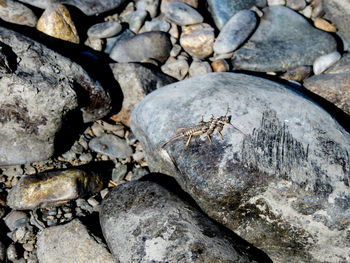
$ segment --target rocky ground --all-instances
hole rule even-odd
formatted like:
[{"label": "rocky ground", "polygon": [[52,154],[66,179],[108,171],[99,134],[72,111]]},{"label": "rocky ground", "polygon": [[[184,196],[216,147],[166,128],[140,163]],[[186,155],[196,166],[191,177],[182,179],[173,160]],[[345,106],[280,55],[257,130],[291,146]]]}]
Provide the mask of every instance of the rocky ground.
[{"label": "rocky ground", "polygon": [[[180,0],[99,0],[82,1],[66,0],[28,1],[0,0],[0,262],[218,262],[350,262],[350,126],[350,58],[349,54],[350,28],[350,2],[343,0]],[[186,144],[190,132],[202,131],[202,135],[194,134]]]}]

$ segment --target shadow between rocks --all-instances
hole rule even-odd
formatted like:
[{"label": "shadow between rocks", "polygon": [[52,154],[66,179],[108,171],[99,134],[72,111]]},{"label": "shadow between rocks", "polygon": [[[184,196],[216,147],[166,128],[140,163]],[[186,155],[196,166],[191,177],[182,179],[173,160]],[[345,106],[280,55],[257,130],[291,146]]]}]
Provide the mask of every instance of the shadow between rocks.
[{"label": "shadow between rocks", "polygon": [[249,260],[254,260],[259,263],[271,263],[273,262],[266,253],[259,249],[240,237],[229,229],[220,224],[207,216],[205,212],[200,208],[192,197],[187,193],[183,191],[175,179],[167,175],[159,173],[152,173],[143,177],[140,181],[150,181],[156,183],[160,185],[178,197],[183,201],[188,203],[197,209],[211,221],[223,232],[231,238],[234,242],[236,249],[242,253],[247,255],[251,259]]}]

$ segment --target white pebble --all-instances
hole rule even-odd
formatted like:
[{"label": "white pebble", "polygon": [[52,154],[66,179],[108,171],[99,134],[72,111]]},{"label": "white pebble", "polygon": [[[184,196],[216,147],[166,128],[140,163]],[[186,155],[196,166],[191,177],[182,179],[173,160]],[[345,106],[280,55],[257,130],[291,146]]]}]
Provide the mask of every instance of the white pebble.
[{"label": "white pebble", "polygon": [[323,72],[339,60],[340,60],[341,56],[339,52],[335,51],[334,52],[324,55],[321,56],[316,59],[313,64],[313,70],[315,75],[321,74]]},{"label": "white pebble", "polygon": [[268,5],[270,6],[274,6],[278,5],[283,6],[286,4],[285,0],[267,0]]}]

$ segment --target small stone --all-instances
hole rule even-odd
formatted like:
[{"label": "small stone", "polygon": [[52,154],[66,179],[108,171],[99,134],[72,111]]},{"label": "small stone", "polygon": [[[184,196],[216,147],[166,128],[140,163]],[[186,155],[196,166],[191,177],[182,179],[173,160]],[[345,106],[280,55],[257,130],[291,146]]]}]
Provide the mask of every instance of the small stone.
[{"label": "small stone", "polygon": [[90,38],[96,39],[113,37],[114,36],[121,32],[122,28],[121,24],[117,22],[113,21],[106,21],[108,22],[104,22],[96,24],[92,26],[88,29],[87,34],[89,37]]},{"label": "small stone", "polygon": [[311,5],[307,5],[304,9],[299,12],[307,18],[311,18],[313,9]]},{"label": "small stone", "polygon": [[171,27],[169,31],[169,33],[173,39],[174,38],[176,41],[179,37],[179,31],[178,27],[175,23],[171,23]]},{"label": "small stone", "polygon": [[292,81],[301,82],[305,79],[310,75],[312,70],[311,67],[312,66],[301,66],[294,69],[292,69],[288,71],[281,75],[281,78]]},{"label": "small stone", "polygon": [[88,163],[92,161],[93,157],[90,153],[84,153],[80,155],[79,158],[80,161],[85,164],[86,163]]},{"label": "small stone", "polygon": [[61,205],[69,201],[87,194],[98,192],[102,189],[103,184],[100,178],[78,169],[67,169],[69,170],[56,171],[52,171],[34,175],[26,175],[21,178],[14,188],[12,188],[9,193],[7,199],[8,206],[14,209],[20,210],[33,209],[40,207],[48,207]]},{"label": "small stone", "polygon": [[103,134],[102,136],[93,138],[89,143],[89,145],[90,149],[94,151],[108,156],[112,158],[126,158],[132,155],[133,152],[131,147],[127,144],[125,140],[118,137],[112,134]]},{"label": "small stone", "polygon": [[31,9],[20,3],[12,0],[0,0],[0,18],[5,21],[8,22],[16,24],[29,26],[31,27],[35,27],[38,19]]},{"label": "small stone", "polygon": [[175,78],[175,79],[180,80],[184,79],[187,74],[189,70],[189,66],[187,61],[184,59],[180,59],[169,62],[168,62],[162,66],[161,67],[162,72],[163,72],[168,75]]},{"label": "small stone", "polygon": [[10,230],[12,231],[25,225],[29,220],[29,219],[25,212],[13,210],[4,218],[5,223]]},{"label": "small stone", "polygon": [[187,53],[196,58],[203,59],[209,56],[213,53],[213,46],[215,37],[214,34],[214,30],[209,24],[204,23],[200,24],[187,26],[183,29],[180,39],[180,44]]},{"label": "small stone", "polygon": [[327,32],[337,32],[337,30],[335,26],[326,20],[322,18],[318,17],[314,20],[314,26],[317,28]]},{"label": "small stone", "polygon": [[345,53],[342,58],[327,70],[326,69],[325,73],[334,74],[349,72],[350,72],[350,53]]},{"label": "small stone", "polygon": [[305,0],[286,0],[286,6],[294,10],[298,11],[303,9],[306,7],[306,3]]},{"label": "small stone", "polygon": [[90,197],[87,201],[93,208],[99,205],[100,204],[94,197]]},{"label": "small stone", "polygon": [[194,8],[197,8],[198,6],[198,0],[161,0],[161,4],[160,9],[162,13],[165,13],[167,6],[169,3],[175,1],[182,2]]},{"label": "small stone", "polygon": [[139,162],[144,159],[144,153],[142,152],[138,152],[134,153],[132,157],[134,158],[132,159],[136,162]]},{"label": "small stone", "polygon": [[30,252],[34,250],[34,248],[33,244],[29,243],[25,243],[24,245],[23,243],[23,247],[25,250]]},{"label": "small stone", "polygon": [[102,136],[104,134],[104,130],[102,126],[99,122],[96,121],[91,127],[91,129],[93,133],[96,137]]},{"label": "small stone", "polygon": [[76,153],[70,150],[62,154],[62,156],[65,160],[70,161],[74,160],[75,158],[76,160]]},{"label": "small stone", "polygon": [[316,59],[313,64],[313,71],[315,75],[321,74],[323,72],[339,60],[340,60],[341,56],[339,52],[335,51],[334,52],[324,55],[321,56]]},{"label": "small stone", "polygon": [[193,61],[190,66],[189,69],[189,77],[192,77],[200,75],[207,74],[212,72],[212,69],[209,63],[205,61],[204,62],[200,61]]},{"label": "small stone", "polygon": [[158,61],[162,63],[166,61],[169,56],[170,51],[172,47],[169,37],[165,32],[157,31],[152,31],[139,34],[129,38],[118,41],[112,49],[110,53],[110,57],[114,60],[118,62],[141,62],[147,59],[151,58]]},{"label": "small stone", "polygon": [[214,72],[225,72],[229,71],[229,64],[225,61],[227,60],[221,59],[217,59],[215,60],[211,63],[211,67],[212,67]]},{"label": "small stone", "polygon": [[76,219],[64,225],[48,227],[38,235],[37,247],[37,254],[39,262],[62,263],[84,263],[88,262],[101,263],[115,263],[115,261],[104,245],[98,243],[94,237],[90,235],[87,229],[79,220]]},{"label": "small stone", "polygon": [[148,12],[152,18],[156,17],[158,11],[159,1],[161,0],[136,0],[136,9],[139,10],[144,10]]},{"label": "small stone", "polygon": [[174,57],[178,56],[182,49],[182,47],[180,45],[176,44],[174,45],[173,46],[173,47],[170,53],[171,58],[172,57]]},{"label": "small stone", "polygon": [[201,23],[203,22],[203,18],[201,14],[193,8],[186,4],[182,2],[173,1],[175,2],[173,2],[168,3],[168,4],[165,11],[165,17],[171,21],[178,25],[183,26]]},{"label": "small stone", "polygon": [[141,33],[153,31],[160,31],[167,32],[170,30],[171,24],[166,21],[162,19],[154,19],[150,21],[146,21],[144,25],[140,30],[139,33]]},{"label": "small stone", "polygon": [[128,171],[127,165],[119,165],[119,166],[113,169],[112,174],[112,178],[111,178],[113,182],[117,183],[123,180],[126,174],[127,174],[127,169]]},{"label": "small stone", "polygon": [[40,31],[50,36],[57,38],[74,43],[79,44],[80,40],[79,39],[78,33],[69,13],[68,9],[64,6],[60,4],[53,4],[46,9],[39,19],[36,28]]},{"label": "small stone", "polygon": [[322,0],[313,0],[312,2],[312,6],[313,8],[311,18],[314,19],[318,17],[320,17],[324,15],[324,11],[323,4]]},{"label": "small stone", "polygon": [[253,11],[247,10],[243,10],[238,12],[232,17],[230,19],[223,27],[220,32],[213,46],[214,52],[218,54],[230,53],[236,49],[245,41],[255,28],[257,23],[256,15]]},{"label": "small stone", "polygon": [[137,10],[132,12],[131,12],[122,17],[122,22],[128,23],[129,24],[129,28],[132,32],[137,33],[138,33],[141,27],[142,26],[147,15],[147,11],[143,10]]},{"label": "small stone", "polygon": [[135,7],[134,2],[129,2],[121,13],[120,12],[119,18],[121,19],[126,15],[135,11]]},{"label": "small stone", "polygon": [[111,51],[116,44],[123,39],[126,39],[135,35],[131,30],[127,29],[125,29],[122,33],[116,36],[111,38],[107,38],[106,41],[106,46],[104,50],[105,53],[110,54]]},{"label": "small stone", "polygon": [[11,261],[13,261],[17,260],[18,256],[16,248],[14,244],[10,244],[7,249],[6,253],[7,255],[7,259]]},{"label": "small stone", "polygon": [[270,6],[284,6],[286,4],[285,0],[267,0],[267,4]]}]

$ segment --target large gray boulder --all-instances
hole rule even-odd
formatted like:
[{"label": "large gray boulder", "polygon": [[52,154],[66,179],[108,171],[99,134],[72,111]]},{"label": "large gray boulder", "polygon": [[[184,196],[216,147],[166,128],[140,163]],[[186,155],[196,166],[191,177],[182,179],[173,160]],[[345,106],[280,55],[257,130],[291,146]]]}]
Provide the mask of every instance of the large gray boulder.
[{"label": "large gray boulder", "polygon": [[[36,42],[20,34],[4,28],[0,28],[0,154],[0,165],[20,164],[47,159],[55,152],[55,137],[66,120],[74,113],[81,116],[83,121],[88,122],[103,118],[111,109],[111,98],[98,82],[92,79],[79,65]],[[88,98],[85,102],[82,98]]]},{"label": "large gray boulder", "polygon": [[[232,230],[245,239],[266,252],[274,262],[344,262],[350,260],[350,245],[347,240],[350,229],[350,190],[349,185],[350,163],[349,159],[350,145],[350,135],[321,107],[290,88],[261,78],[236,73],[212,73],[166,86],[151,93],[134,110],[131,117],[131,128],[142,144],[147,162],[152,171],[164,173],[175,177],[181,187],[191,195],[206,213]],[[217,117],[225,115],[229,106],[228,114],[233,116],[231,122],[234,126],[223,126],[223,141],[214,133],[211,145],[206,136],[194,137],[187,148],[185,148],[186,138],[172,141],[164,145],[174,134],[178,128],[196,125],[204,114],[204,121],[208,121],[212,113]]]}]

